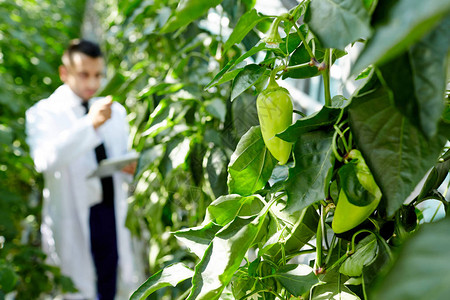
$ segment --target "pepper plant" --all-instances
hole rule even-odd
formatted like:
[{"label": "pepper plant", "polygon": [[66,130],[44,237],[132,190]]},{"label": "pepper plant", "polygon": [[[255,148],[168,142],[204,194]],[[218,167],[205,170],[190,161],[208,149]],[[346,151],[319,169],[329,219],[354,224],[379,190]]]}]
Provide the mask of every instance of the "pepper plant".
[{"label": "pepper plant", "polygon": [[[217,90],[231,81],[230,101],[239,101],[243,91],[258,93],[263,101],[270,97],[264,87],[270,77],[269,90],[279,81],[323,76],[325,103],[318,112],[305,116],[299,112],[294,123],[287,90],[276,90],[276,96],[270,99],[271,109],[257,110],[261,126],[253,126],[240,138],[228,164],[228,193],[218,197],[206,208],[205,217],[199,225],[178,230],[172,234],[198,258],[194,266],[182,262],[174,263],[155,273],[133,294],[132,299],[144,299],[161,288],[180,284],[186,291],[180,298],[195,299],[413,299],[425,294],[434,299],[445,299],[449,289],[444,281],[449,272],[449,253],[445,251],[450,245],[447,230],[450,220],[446,217],[442,221],[425,224],[419,204],[430,199],[440,200],[447,215],[448,202],[438,189],[448,174],[450,157],[446,144],[449,138],[450,108],[446,87],[449,46],[450,3],[443,0],[401,0],[397,1],[355,0],[348,1],[304,0],[286,14],[268,17],[251,8],[239,19],[229,37],[218,50],[225,57],[262,21],[274,20],[266,37],[238,57],[232,57],[205,87],[205,91]],[[352,72],[361,85],[347,100],[341,95],[332,95],[330,88],[330,67],[346,54],[346,48],[356,43],[365,43],[364,49],[352,67]],[[180,33],[196,18],[222,1],[186,1],[181,2],[160,31],[165,34]],[[253,57],[264,57],[256,62]],[[289,125],[279,126],[278,121]]]}]

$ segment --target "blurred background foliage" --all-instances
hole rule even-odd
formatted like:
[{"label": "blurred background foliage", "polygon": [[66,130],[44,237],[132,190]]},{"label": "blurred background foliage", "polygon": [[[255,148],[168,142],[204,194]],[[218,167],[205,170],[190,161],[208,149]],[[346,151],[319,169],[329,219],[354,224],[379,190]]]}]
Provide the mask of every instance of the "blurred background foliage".
[{"label": "blurred background foliage", "polygon": [[[136,177],[134,194],[130,199],[128,226],[143,244],[143,255],[148,261],[145,275],[152,274],[172,263],[182,261],[193,267],[197,258],[181,245],[170,232],[184,228],[196,226],[203,221],[207,205],[217,197],[227,193],[227,168],[230,157],[240,137],[252,126],[258,124],[255,104],[256,96],[250,91],[241,95],[239,101],[230,102],[231,83],[205,90],[204,88],[228,62],[244,53],[259,41],[258,31],[246,36],[243,49],[235,47],[225,56],[221,56],[224,40],[224,32],[230,28],[220,22],[222,16],[227,16],[231,23],[236,24],[240,16],[255,6],[255,1],[226,1],[210,10],[208,15],[185,26],[177,32],[163,34],[159,32],[177,6],[178,1],[167,1],[97,2],[94,9],[106,17],[100,21],[103,33],[100,37],[107,53],[109,66],[108,73],[109,82],[101,93],[115,95],[115,99],[125,105],[129,111],[130,122],[132,129],[132,146],[141,154]],[[178,289],[163,289],[151,296],[155,299],[175,299],[186,287]]]},{"label": "blurred background foliage", "polygon": [[[25,142],[24,117],[26,109],[39,100],[48,96],[61,84],[57,71],[62,53],[69,40],[81,36],[99,42],[105,52],[108,65],[104,88],[100,94],[111,94],[128,109],[132,133],[130,143],[141,155],[126,223],[136,237],[141,250],[147,276],[174,261],[191,261],[193,267],[195,258],[177,242],[170,232],[199,224],[203,220],[207,205],[217,197],[227,193],[227,165],[239,139],[251,126],[258,124],[255,105],[256,96],[251,91],[241,94],[239,101],[230,102],[231,82],[208,90],[203,89],[228,61],[244,53],[259,41],[259,30],[252,31],[243,39],[242,48],[234,46],[225,56],[221,56],[225,38],[242,14],[254,7],[256,0],[226,0],[203,16],[174,33],[158,33],[177,6],[179,1],[164,0],[104,1],[21,0],[0,2],[0,121],[0,299],[9,293],[19,299],[28,299],[55,294],[61,289],[68,290],[73,288],[69,279],[61,275],[58,269],[45,264],[45,257],[39,248],[40,207],[42,179],[35,171]],[[177,291],[162,290],[155,297],[159,300],[165,293],[173,300]],[[260,31],[266,31],[270,24],[269,20],[258,25]],[[230,23],[219,22],[226,16]]]},{"label": "blurred background foliage", "polygon": [[60,83],[57,69],[60,63],[60,57],[68,41],[79,36],[84,13],[85,1],[74,1],[67,5],[67,1],[57,0],[34,1],[30,0],[0,1],[0,149],[0,300],[12,291],[16,299],[35,299],[42,294],[51,295],[62,289],[69,290],[73,288],[69,279],[61,275],[58,269],[45,264],[45,257],[40,248],[39,232],[40,216],[40,194],[43,180],[35,171],[25,142],[24,125],[25,110],[38,100],[48,96]]}]

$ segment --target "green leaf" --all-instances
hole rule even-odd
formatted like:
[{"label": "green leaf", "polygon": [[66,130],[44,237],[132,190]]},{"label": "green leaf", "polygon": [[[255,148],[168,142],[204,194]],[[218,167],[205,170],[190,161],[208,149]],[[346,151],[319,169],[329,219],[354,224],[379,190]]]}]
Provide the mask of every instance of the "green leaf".
[{"label": "green leaf", "polygon": [[243,69],[244,68],[239,68],[231,71],[226,72],[218,81],[210,86],[208,87],[212,87],[223,84],[224,83],[233,80]]},{"label": "green leaf", "polygon": [[287,210],[291,212],[299,211],[318,201],[325,199],[325,184],[329,175],[329,172],[333,164],[332,147],[332,132],[318,131],[313,131],[300,135],[294,147],[294,156],[295,166],[289,170],[289,177],[286,183],[286,189],[288,197]]},{"label": "green leaf", "polygon": [[167,99],[163,99],[153,111],[150,116],[147,123],[145,131],[141,134],[144,136],[149,135],[155,135],[161,131],[169,126],[170,120],[173,116],[174,105],[172,105],[172,101]]},{"label": "green leaf", "polygon": [[264,246],[259,249],[258,255],[261,256],[266,253],[275,259],[275,261],[281,259],[283,251],[286,256],[297,252],[315,236],[317,229],[317,225],[319,221],[319,217],[316,211],[312,205],[301,211],[295,212],[291,214],[279,209],[274,204],[271,208],[271,213],[278,219],[283,221],[286,225],[285,230],[279,230],[268,240]]},{"label": "green leaf", "polygon": [[3,145],[11,145],[13,142],[13,130],[9,127],[6,126],[2,124],[0,124],[0,143]]},{"label": "green leaf", "polygon": [[262,213],[259,217],[244,218],[238,217],[217,233],[199,264],[195,268],[195,273],[192,280],[193,286],[190,294],[187,300],[214,300],[219,298],[226,285],[228,285],[234,274],[241,264],[244,257],[257,235],[263,223],[266,214]]},{"label": "green leaf", "polygon": [[339,272],[345,275],[350,276],[357,277],[361,276],[363,271],[363,267],[373,262],[376,256],[377,252],[377,239],[374,234],[370,234],[370,235],[361,240],[357,245],[354,253],[348,258],[344,262],[340,267]]},{"label": "green leaf", "polygon": [[331,100],[331,107],[338,108],[342,108],[346,106],[349,103],[345,97],[341,95],[335,95]]},{"label": "green leaf", "polygon": [[117,91],[121,89],[122,85],[126,82],[128,78],[121,73],[117,71],[114,75],[103,88],[96,93],[96,96],[101,97],[110,95],[114,95]]},{"label": "green leaf", "polygon": [[301,296],[310,290],[312,286],[318,283],[319,281],[312,268],[307,265],[302,265],[288,264],[278,269],[274,276],[286,289],[288,292],[297,297]]},{"label": "green leaf", "polygon": [[139,157],[136,173],[136,177],[138,177],[154,163],[160,158],[161,158],[164,153],[164,146],[161,144],[157,144],[159,145],[155,145],[150,148],[143,151]]},{"label": "green leaf", "polygon": [[[391,265],[393,261],[393,256],[389,245],[383,241],[379,240],[377,252],[376,257],[372,261],[367,264],[363,265],[363,270],[362,279],[367,287],[373,284],[376,277],[380,277],[384,276],[388,272]],[[383,237],[379,236],[376,238],[380,239]]]},{"label": "green leaf", "polygon": [[261,21],[269,17],[261,16],[255,9],[252,9],[243,14],[234,28],[230,36],[227,40],[224,45],[223,54],[232,46],[241,42],[244,37]]},{"label": "green leaf", "polygon": [[218,147],[214,147],[211,151],[208,157],[207,162],[206,168],[208,176],[208,180],[211,187],[215,196],[218,197],[227,193],[227,179],[228,171],[227,173],[228,160],[227,156],[222,149]]},{"label": "green leaf", "polygon": [[369,66],[362,71],[361,72],[355,79],[356,80],[364,79],[368,77],[371,73],[373,69],[373,66]]},{"label": "green leaf", "polygon": [[[239,72],[236,70],[228,72],[228,71],[236,66],[247,58],[261,51],[266,49],[265,43],[259,43],[248,51],[235,60],[228,62],[226,66],[222,68],[222,70],[214,77],[212,81],[207,84],[204,89],[206,90],[212,87],[229,80],[233,79],[237,74],[234,73],[241,73],[239,68]],[[221,80],[222,77],[226,77],[226,79]],[[234,72],[231,74],[229,73]]]},{"label": "green leaf", "polygon": [[177,136],[171,140],[167,144],[166,153],[165,153],[159,166],[161,173],[166,176],[173,170],[184,164],[188,155],[190,147],[189,148],[190,142],[190,138],[185,138],[181,136]]},{"label": "green leaf", "polygon": [[308,16],[306,22],[325,48],[335,48],[343,50],[349,44],[360,38],[370,37],[371,32],[369,15],[361,0],[315,0],[311,2],[309,7],[310,11]]},{"label": "green leaf", "polygon": [[324,277],[320,278],[321,283],[313,287],[311,291],[311,300],[359,300],[361,299],[357,296],[344,284],[348,278],[334,270],[330,270],[332,271],[328,271]]},{"label": "green leaf", "polygon": [[448,233],[448,228],[450,228],[450,219],[448,217],[438,222],[424,225],[416,234],[406,241],[399,254],[398,258],[387,275],[381,279],[380,283],[372,289],[369,299],[397,300],[400,299],[447,299],[450,292],[450,286],[448,283],[450,276],[450,251],[450,239]]},{"label": "green leaf", "polygon": [[375,75],[353,98],[349,108],[349,117],[351,129],[356,142],[373,174],[374,178],[387,202],[387,211],[390,216],[400,207],[429,169],[434,166],[445,143],[445,139],[437,136],[429,140],[398,111],[390,102],[388,90],[380,84]]},{"label": "green leaf", "polygon": [[335,124],[341,112],[342,109],[323,106],[321,110],[312,114],[312,115],[302,118],[298,120],[293,124],[287,128],[284,132],[277,134],[277,136],[284,140],[289,142],[293,142],[297,141],[298,137],[305,133],[320,129],[320,128],[325,127],[331,126]]},{"label": "green leaf", "polygon": [[244,197],[234,194],[222,196],[217,199],[210,204],[207,209],[210,217],[217,225],[223,226],[227,224],[232,221],[235,217],[240,216],[242,217],[247,216],[252,216],[256,215],[261,211],[264,206],[259,198],[255,196]]},{"label": "green leaf", "polygon": [[19,276],[15,273],[13,268],[9,266],[3,264],[3,261],[0,261],[0,291],[3,292],[8,293],[13,291],[19,278]]},{"label": "green leaf", "polygon": [[[380,72],[383,77],[384,83],[392,90],[394,103],[403,114],[429,138],[433,136],[437,133],[439,121],[444,107],[443,98],[446,82],[446,61],[448,45],[447,46],[434,42],[422,42],[412,47],[412,49],[388,62],[380,67]],[[438,37],[443,40],[447,40],[443,37]],[[450,21],[448,25],[450,28]],[[448,33],[450,36],[450,29]]]},{"label": "green leaf", "polygon": [[238,144],[235,151],[231,157],[230,163],[228,168],[229,172],[228,180],[229,194],[238,194],[244,196],[251,195],[256,191],[264,187],[270,177],[273,170],[277,162],[269,152],[264,143],[259,126],[251,128],[241,139]]},{"label": "green leaf", "polygon": [[[418,200],[425,198],[430,193],[434,190],[438,189],[447,176],[450,170],[450,159],[440,162],[430,171],[430,172],[423,186],[419,195],[418,196]],[[449,150],[442,156],[449,155],[450,151]]]},{"label": "green leaf", "polygon": [[375,29],[373,36],[369,40],[365,48],[355,63],[352,72],[354,74],[359,72],[370,64],[375,64],[379,65],[397,56],[422,37],[426,33],[434,27],[450,10],[450,2],[446,0],[430,0],[426,1],[418,0],[399,0],[397,1],[380,1],[377,6],[372,22]]},{"label": "green leaf", "polygon": [[[284,55],[291,53],[300,46],[301,47],[302,40],[297,32],[293,32],[295,33],[291,33],[282,39],[282,43],[279,44],[279,50],[281,50]],[[314,37],[310,34],[309,33],[308,28],[306,24],[302,24],[299,28],[300,31],[306,39],[307,42],[311,42],[309,41]],[[285,27],[285,31],[292,27],[292,24],[289,28],[289,26]],[[287,50],[286,47],[286,41],[287,43]],[[269,48],[272,49],[274,48]]]},{"label": "green leaf", "polygon": [[264,290],[264,288],[260,282],[255,278],[242,273],[238,271],[235,275],[231,282],[231,286],[234,298],[235,299],[240,299],[246,296],[249,292],[250,291],[257,291]]},{"label": "green leaf", "polygon": [[378,0],[363,0],[363,3],[365,7],[368,11],[371,15],[375,9],[378,2]]},{"label": "green leaf", "polygon": [[181,230],[174,233],[175,237],[185,245],[192,252],[200,258],[202,258],[205,252],[215,235],[222,227],[211,222],[203,226],[194,227]]},{"label": "green leaf", "polygon": [[166,24],[161,28],[161,33],[168,33],[174,31],[183,26],[187,25],[193,21],[197,19],[203,15],[211,8],[216,6],[222,2],[222,0],[183,0],[179,2],[179,3],[174,14],[170,18]]},{"label": "green leaf", "polygon": [[205,103],[205,107],[206,111],[223,122],[225,121],[226,111],[226,106],[222,99],[216,98],[212,100]]},{"label": "green leaf", "polygon": [[243,69],[235,78],[232,85],[231,98],[231,102],[242,93],[249,88],[253,86],[264,73],[266,68],[260,66],[256,64],[251,64],[244,67]]},{"label": "green leaf", "polygon": [[145,299],[151,294],[155,291],[159,289],[164,287],[171,286],[175,287],[179,283],[183,281],[192,277],[194,272],[183,264],[181,263],[175,263],[159,271],[150,277],[131,295],[130,300],[136,300]]},{"label": "green leaf", "polygon": [[[289,59],[288,67],[287,71],[283,73],[283,78],[308,78],[320,75],[321,73],[316,66],[304,65],[311,61],[311,57],[303,44],[301,44],[292,54]],[[314,38],[312,41],[308,42],[309,46],[314,49],[314,53],[316,60],[321,61],[323,60],[325,54],[325,50],[317,39]],[[333,63],[337,59],[347,54],[343,51],[341,51],[336,49],[333,53],[332,58]]]},{"label": "green leaf", "polygon": [[450,47],[450,17],[446,17],[441,24],[416,44],[409,49],[409,55],[413,74],[414,90],[417,100],[420,123],[420,127],[427,137],[432,137],[437,133],[439,121],[444,109],[443,100],[443,96],[445,92],[447,73],[446,67],[448,51]]}]

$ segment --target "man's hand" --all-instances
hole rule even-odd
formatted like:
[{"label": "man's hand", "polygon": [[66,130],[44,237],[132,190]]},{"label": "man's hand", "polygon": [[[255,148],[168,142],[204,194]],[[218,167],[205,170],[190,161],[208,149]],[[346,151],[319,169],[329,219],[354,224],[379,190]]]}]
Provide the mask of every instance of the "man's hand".
[{"label": "man's hand", "polygon": [[89,111],[88,115],[91,117],[94,128],[96,129],[105,123],[111,117],[111,113],[112,97],[108,96],[104,99],[99,100],[95,102],[94,102]]}]

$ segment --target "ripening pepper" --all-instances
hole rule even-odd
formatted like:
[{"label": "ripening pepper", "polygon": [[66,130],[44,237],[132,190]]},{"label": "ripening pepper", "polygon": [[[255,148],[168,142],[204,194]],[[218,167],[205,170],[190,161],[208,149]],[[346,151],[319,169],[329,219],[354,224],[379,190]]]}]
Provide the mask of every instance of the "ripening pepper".
[{"label": "ripening pepper", "polygon": [[[336,206],[332,223],[332,228],[335,233],[341,233],[353,229],[367,219],[377,207],[381,199],[382,194],[362,156],[359,150],[354,149],[349,152],[348,158],[352,159],[352,163],[354,163],[354,169],[348,168],[351,172],[346,172],[341,180],[343,187],[341,186],[338,199]],[[356,176],[352,178],[352,170]],[[343,168],[348,167],[348,165],[341,167]],[[354,201],[349,201],[350,197]]]},{"label": "ripening pepper", "polygon": [[275,81],[272,76],[266,89],[260,93],[257,99],[257,111],[263,139],[270,153],[283,165],[288,161],[290,155],[292,144],[277,137],[275,135],[282,132],[289,127],[292,123],[293,107],[291,98],[288,90],[279,86]]}]

